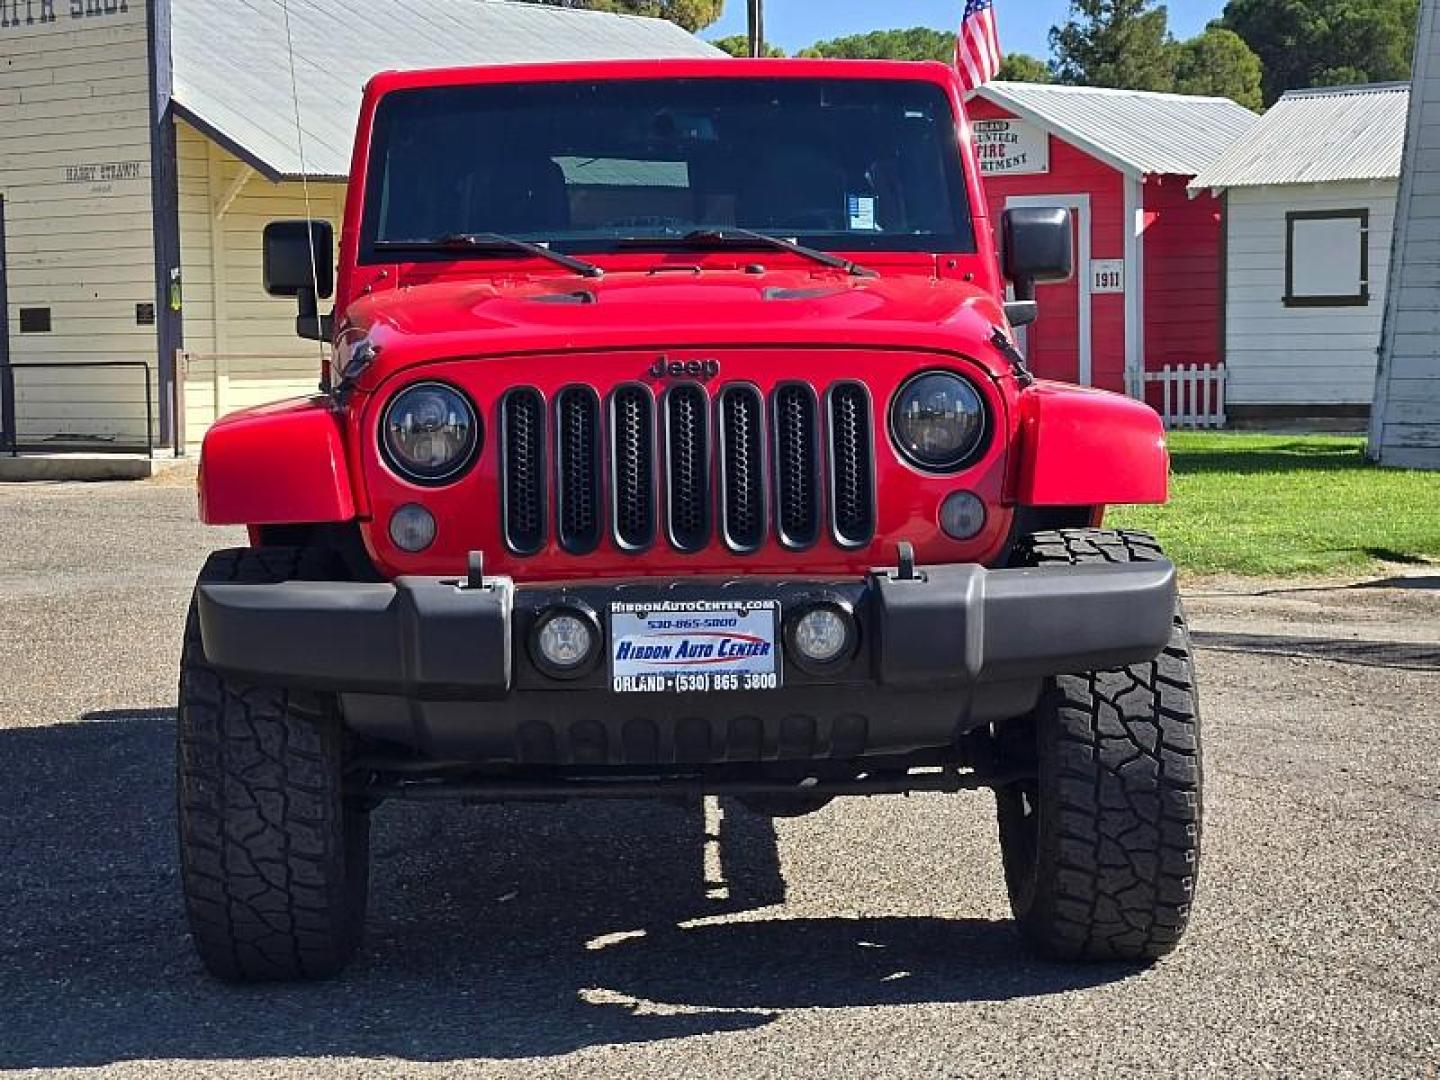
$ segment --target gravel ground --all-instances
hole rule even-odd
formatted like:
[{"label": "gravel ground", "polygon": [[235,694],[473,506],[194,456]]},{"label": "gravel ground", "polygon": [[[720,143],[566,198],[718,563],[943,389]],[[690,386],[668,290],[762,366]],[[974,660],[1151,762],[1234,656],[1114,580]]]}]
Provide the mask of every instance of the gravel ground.
[{"label": "gravel ground", "polygon": [[1440,1058],[1440,778],[1434,705],[1440,693],[1440,574],[1418,570],[1384,583],[1261,586],[1251,582],[1197,582],[1191,592],[1208,722],[1208,843],[1195,925],[1182,951],[1153,969],[1048,965],[1025,958],[1008,918],[988,795],[852,801],[776,826],[735,806],[592,805],[527,808],[388,807],[378,815],[371,933],[365,958],[342,980],[316,987],[232,989],[206,979],[190,951],[179,900],[172,825],[173,708],[179,629],[190,583],[207,550],[241,538],[195,525],[191,491],[171,478],[157,484],[0,487],[0,758],[10,779],[0,792],[0,1068],[137,1077],[502,1076],[1248,1075],[1435,1077]]}]

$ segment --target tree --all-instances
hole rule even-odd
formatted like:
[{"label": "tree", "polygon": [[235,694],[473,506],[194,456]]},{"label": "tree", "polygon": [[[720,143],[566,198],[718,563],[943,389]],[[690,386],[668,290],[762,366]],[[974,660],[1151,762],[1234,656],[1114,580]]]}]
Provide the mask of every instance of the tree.
[{"label": "tree", "polygon": [[1168,28],[1168,14],[1165,6],[1153,6],[1153,0],[1071,0],[1069,22],[1050,31],[1050,45],[1055,55],[1054,72],[1062,83],[1152,91],[1171,91],[1174,87],[1177,55]]},{"label": "tree", "polygon": [[581,8],[668,19],[693,33],[716,22],[723,12],[724,0],[525,0],[529,2],[571,8]]},{"label": "tree", "polygon": [[1051,73],[1046,62],[1024,53],[1009,53],[1003,60],[998,78],[1005,81],[1036,83],[1048,83],[1052,81]]},{"label": "tree", "polygon": [[916,61],[937,60],[949,63],[955,61],[956,33],[921,27],[904,30],[884,30],[819,42],[798,54],[804,56],[849,59],[887,59]]},{"label": "tree", "polygon": [[1259,57],[1264,67],[1263,91],[1265,104],[1271,104],[1287,90],[1319,86],[1409,79],[1420,0],[1230,0],[1216,25],[1237,33]]},{"label": "tree", "polygon": [[1262,82],[1263,70],[1260,59],[1237,33],[1213,25],[1197,38],[1176,45],[1175,91],[1186,94],[1227,97],[1248,108],[1259,111],[1263,106]]},{"label": "tree", "polygon": [[[745,58],[750,55],[750,47],[748,35],[741,34],[729,36],[711,41],[711,44],[734,57]],[[783,49],[767,43],[765,53],[766,57],[777,58],[784,58],[786,54]]]}]

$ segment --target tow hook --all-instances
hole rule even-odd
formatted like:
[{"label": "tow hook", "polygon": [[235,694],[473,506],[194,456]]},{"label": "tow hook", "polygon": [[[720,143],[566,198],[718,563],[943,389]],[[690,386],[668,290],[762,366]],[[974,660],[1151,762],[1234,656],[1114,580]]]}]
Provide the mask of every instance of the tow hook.
[{"label": "tow hook", "polygon": [[892,580],[903,582],[923,582],[925,578],[924,574],[917,571],[915,551],[912,543],[903,540],[898,546],[898,567],[892,576]]},{"label": "tow hook", "polygon": [[470,551],[467,557],[467,574],[462,591],[484,591],[488,588],[484,574],[484,553],[480,551]]}]

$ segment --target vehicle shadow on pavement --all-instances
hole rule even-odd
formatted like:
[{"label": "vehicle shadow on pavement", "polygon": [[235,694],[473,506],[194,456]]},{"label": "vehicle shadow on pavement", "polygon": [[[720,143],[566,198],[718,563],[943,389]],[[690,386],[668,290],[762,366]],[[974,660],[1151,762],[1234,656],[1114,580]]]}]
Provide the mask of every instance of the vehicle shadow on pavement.
[{"label": "vehicle shadow on pavement", "polygon": [[726,804],[713,839],[700,806],[586,803],[531,807],[386,807],[377,814],[370,932],[364,957],[340,979],[320,985],[232,987],[205,977],[191,950],[180,900],[173,829],[173,712],[157,711],[99,714],[73,725],[0,730],[0,757],[9,772],[0,807],[0,1069],[80,1067],[123,1061],[386,1056],[415,1061],[555,1056],[592,1046],[638,1043],[764,1027],[784,1009],[991,1000],[1051,994],[1128,977],[1134,969],[1066,967],[1026,961],[1010,923],[932,918],[786,919],[771,909],[785,898],[772,822]]},{"label": "vehicle shadow on pavement", "polygon": [[1440,670],[1440,645],[1431,643],[1398,642],[1206,631],[1192,631],[1192,640],[1199,649],[1220,652],[1234,652],[1302,659],[1316,659],[1359,666],[1423,672]]}]

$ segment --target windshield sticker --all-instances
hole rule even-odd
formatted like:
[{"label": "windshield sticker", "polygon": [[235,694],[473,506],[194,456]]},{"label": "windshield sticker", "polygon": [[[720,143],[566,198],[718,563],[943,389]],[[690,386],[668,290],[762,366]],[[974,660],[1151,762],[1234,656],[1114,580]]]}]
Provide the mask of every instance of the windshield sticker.
[{"label": "windshield sticker", "polygon": [[848,227],[850,231],[861,231],[872,232],[877,231],[876,199],[872,196],[854,195],[848,195],[847,202]]}]

